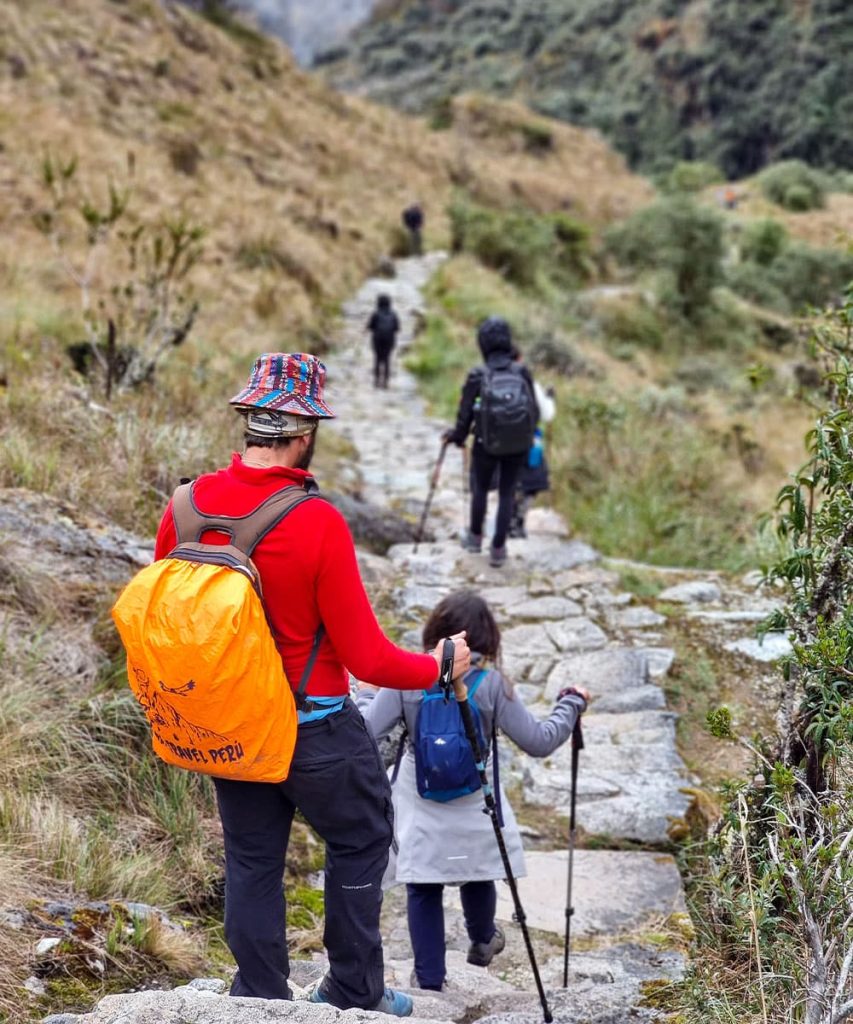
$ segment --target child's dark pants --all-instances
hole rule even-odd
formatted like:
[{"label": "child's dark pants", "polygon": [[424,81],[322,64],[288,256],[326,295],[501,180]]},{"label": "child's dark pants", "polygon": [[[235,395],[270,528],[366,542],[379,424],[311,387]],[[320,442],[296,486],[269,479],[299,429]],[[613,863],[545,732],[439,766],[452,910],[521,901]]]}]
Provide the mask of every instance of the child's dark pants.
[{"label": "child's dark pants", "polygon": [[[414,954],[415,970],[419,986],[425,989],[440,990],[446,976],[445,955],[445,939],[442,884],[418,884],[408,883],[407,888],[407,904],[409,931]],[[494,881],[467,882],[459,887],[467,933],[472,943],[489,943],[495,934],[496,890]]]}]

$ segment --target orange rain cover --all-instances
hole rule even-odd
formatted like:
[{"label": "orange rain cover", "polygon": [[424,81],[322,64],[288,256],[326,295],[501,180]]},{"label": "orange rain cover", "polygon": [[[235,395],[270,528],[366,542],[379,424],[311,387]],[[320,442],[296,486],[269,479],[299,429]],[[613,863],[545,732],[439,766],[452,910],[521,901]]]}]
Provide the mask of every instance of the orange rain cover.
[{"label": "orange rain cover", "polygon": [[295,743],[297,722],[294,698],[260,600],[247,575],[232,568],[167,557],[141,570],[123,590],[111,612],[127,653],[128,680],[151,725],[153,749],[164,761],[183,768],[230,779],[275,783],[287,777]]}]

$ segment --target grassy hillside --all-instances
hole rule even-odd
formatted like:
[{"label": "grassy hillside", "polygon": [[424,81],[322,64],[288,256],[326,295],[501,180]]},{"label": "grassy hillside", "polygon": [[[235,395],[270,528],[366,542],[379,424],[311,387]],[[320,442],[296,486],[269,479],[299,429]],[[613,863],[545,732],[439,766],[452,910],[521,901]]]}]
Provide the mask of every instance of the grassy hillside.
[{"label": "grassy hillside", "polygon": [[331,76],[346,87],[395,104],[406,110],[434,111],[448,95],[474,88],[502,96],[516,96],[548,115],[600,129],[633,165],[651,173],[665,170],[681,158],[715,162],[729,177],[742,177],[771,162],[795,156],[818,166],[850,169],[853,163],[849,125],[853,116],[853,67],[847,56],[853,39],[853,17],[845,0],[609,0],[493,0],[474,4],[459,0],[398,0],[379,6],[373,20],[343,50],[332,53]]},{"label": "grassy hillside", "polygon": [[[509,106],[471,98],[459,100],[459,129],[437,136],[422,123],[335,93],[297,69],[284,49],[234,21],[214,24],[180,6],[143,0],[71,0],[63,4],[1,0],[0,9],[0,408],[3,541],[0,563],[0,1021],[33,1020],[54,1008],[87,1008],[101,991],[181,977],[223,954],[221,846],[210,787],[198,778],[165,772],[149,752],[146,731],[129,693],[108,610],[118,585],[134,568],[113,539],[112,522],[149,536],[177,479],[218,465],[238,440],[237,423],[224,404],[260,349],[327,349],[338,304],[396,244],[400,208],[416,196],[426,205],[430,247],[450,241],[446,209],[460,189],[490,210],[549,218],[567,206],[593,231],[645,204],[653,194],[598,137]],[[92,341],[103,358],[144,344],[149,335],[166,344],[154,378],[139,387],[107,386],[96,357],[87,376],[74,369],[68,347]],[[290,891],[292,937],[316,944],[317,893]],[[190,929],[188,936],[129,915],[125,900],[158,904]],[[317,870],[317,846],[303,828],[291,850],[294,870]],[[326,434],[317,460],[326,483],[343,453]],[[47,960],[35,954],[35,943],[45,934],[63,936],[63,948]],[[198,303],[190,331],[178,346],[173,328]],[[23,982],[39,971],[44,994],[24,994]],[[526,139],[545,134],[548,153],[530,152]],[[61,559],[42,537],[57,530]],[[588,167],[597,169],[594,188],[581,187]],[[186,247],[170,266],[178,237]]]}]

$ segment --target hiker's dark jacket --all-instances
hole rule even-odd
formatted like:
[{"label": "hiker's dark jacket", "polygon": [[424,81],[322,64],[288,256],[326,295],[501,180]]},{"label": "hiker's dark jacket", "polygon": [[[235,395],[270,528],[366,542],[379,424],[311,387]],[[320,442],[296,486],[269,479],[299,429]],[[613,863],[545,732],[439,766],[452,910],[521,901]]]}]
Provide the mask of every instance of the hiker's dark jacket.
[{"label": "hiker's dark jacket", "polygon": [[423,227],[424,216],[422,208],[418,205],[413,205],[406,208],[402,214],[402,219],[404,224],[408,230],[413,231],[419,230]]},{"label": "hiker's dark jacket", "polygon": [[[480,392],[486,368],[497,370],[507,369],[514,364],[511,354],[512,343],[509,329],[503,321],[489,319],[478,332],[478,343],[484,358],[485,365],[477,366],[470,371],[465,382],[454,428],[446,437],[449,442],[458,445],[464,444],[473,424],[475,429],[475,438],[480,441],[477,419],[475,412],[475,404]],[[527,368],[521,364],[517,364],[517,370],[527,382],[534,399],[536,421],[539,419],[539,409],[535,402],[532,378]]]}]

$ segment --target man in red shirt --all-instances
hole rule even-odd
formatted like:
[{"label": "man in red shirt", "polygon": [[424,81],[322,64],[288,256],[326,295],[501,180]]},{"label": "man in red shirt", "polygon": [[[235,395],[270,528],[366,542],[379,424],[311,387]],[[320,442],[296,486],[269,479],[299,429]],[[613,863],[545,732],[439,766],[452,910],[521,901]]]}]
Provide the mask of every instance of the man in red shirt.
[{"label": "man in red shirt", "polygon": [[[312,998],[343,1008],[358,1007],[407,1016],[413,1011],[410,997],[385,987],[379,916],[382,902],[381,883],[393,834],[390,786],[382,761],[358,711],[349,698],[349,672],[364,682],[401,689],[428,689],[439,677],[441,650],[419,655],[399,649],[382,632],[363,588],[350,531],[338,510],[322,500],[302,501],[259,542],[252,556],[261,578],[266,613],[289,680],[296,681],[310,670],[293,762],[286,781],[276,784],[214,779],[224,836],[226,861],[226,938],[239,967],[230,991],[233,995],[290,999],[282,880],[291,823],[297,808],[326,843],[324,940],[331,968]],[[196,479],[191,494],[200,512],[241,517],[283,487],[297,486],[311,493],[317,489],[308,471],[320,419],[334,416],[323,398],[325,367],[313,355],[268,353],[257,359],[246,387],[230,401],[245,416],[245,453],[233,455],[229,466]],[[155,558],[166,558],[177,542],[170,501],[157,533]],[[462,635],[455,638],[454,678],[468,670],[471,656]],[[202,540],[228,542],[228,536],[211,531]]]}]

